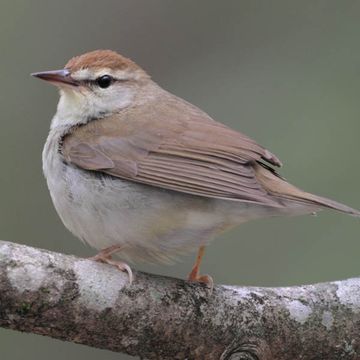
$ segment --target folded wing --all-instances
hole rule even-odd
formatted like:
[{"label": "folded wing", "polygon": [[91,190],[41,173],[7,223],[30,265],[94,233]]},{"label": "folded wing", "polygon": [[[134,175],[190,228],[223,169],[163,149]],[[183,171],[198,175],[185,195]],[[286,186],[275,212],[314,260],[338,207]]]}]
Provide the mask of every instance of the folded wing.
[{"label": "folded wing", "polygon": [[[63,139],[62,152],[66,161],[86,170],[99,171],[119,178],[194,195],[240,201],[252,202],[270,206],[281,206],[260,183],[255,174],[257,161],[263,161],[279,167],[281,162],[271,153],[246,136],[214,121],[201,112],[183,113],[177,109],[162,110],[149,108],[147,112],[142,109],[133,109],[101,119],[94,120],[85,125],[76,128]],[[173,110],[175,116],[171,116]]]}]

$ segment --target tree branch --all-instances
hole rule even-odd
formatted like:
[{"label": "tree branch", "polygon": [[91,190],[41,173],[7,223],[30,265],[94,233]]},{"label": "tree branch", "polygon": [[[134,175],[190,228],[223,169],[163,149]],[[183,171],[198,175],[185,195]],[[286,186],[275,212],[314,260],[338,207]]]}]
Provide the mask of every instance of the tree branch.
[{"label": "tree branch", "polygon": [[6,242],[0,242],[0,326],[7,328],[49,336],[59,339],[138,356],[148,359],[233,359],[261,360],[328,359],[360,359],[360,279],[352,279],[343,281],[296,287],[280,288],[268,288],[215,286],[212,295],[205,287],[180,280],[136,272],[134,283],[129,287],[127,276],[110,266],[91,261]]}]

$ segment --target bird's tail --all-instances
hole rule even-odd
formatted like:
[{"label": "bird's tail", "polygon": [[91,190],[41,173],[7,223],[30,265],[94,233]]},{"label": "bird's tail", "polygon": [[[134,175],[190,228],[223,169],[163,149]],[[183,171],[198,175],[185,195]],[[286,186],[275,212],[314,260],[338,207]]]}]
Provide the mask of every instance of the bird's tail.
[{"label": "bird's tail", "polygon": [[318,205],[323,208],[327,208],[339,211],[350,215],[356,217],[360,217],[360,211],[343,204],[330,199],[305,192],[301,192],[303,193],[299,196],[286,196],[287,198],[291,198],[296,201],[308,204],[317,206]]},{"label": "bird's tail", "polygon": [[309,207],[318,208],[327,208],[339,211],[356,217],[360,217],[360,211],[330,199],[313,194],[303,191],[287,182],[271,169],[270,169],[259,164],[255,168],[256,176],[259,181],[267,191],[278,198],[290,200],[300,205],[309,205]]}]

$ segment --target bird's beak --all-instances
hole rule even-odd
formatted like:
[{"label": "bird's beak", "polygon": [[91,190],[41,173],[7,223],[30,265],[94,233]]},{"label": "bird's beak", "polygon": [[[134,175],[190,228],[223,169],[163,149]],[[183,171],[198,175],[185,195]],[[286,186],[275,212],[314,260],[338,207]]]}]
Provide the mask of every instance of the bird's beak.
[{"label": "bird's beak", "polygon": [[79,84],[76,80],[71,77],[71,72],[67,69],[60,69],[62,70],[58,70],[41,72],[32,73],[31,75],[59,86],[64,85],[75,86],[79,86]]}]

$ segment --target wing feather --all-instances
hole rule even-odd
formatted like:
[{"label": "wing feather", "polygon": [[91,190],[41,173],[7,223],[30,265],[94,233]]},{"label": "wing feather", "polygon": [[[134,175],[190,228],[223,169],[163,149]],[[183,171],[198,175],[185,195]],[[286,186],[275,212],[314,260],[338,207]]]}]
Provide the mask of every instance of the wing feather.
[{"label": "wing feather", "polygon": [[[66,161],[84,169],[99,171],[121,178],[158,187],[195,195],[232,200],[251,202],[273,206],[281,206],[269,194],[255,176],[255,163],[261,160],[280,167],[280,161],[271,153],[246,136],[214,121],[198,109],[189,106],[181,111],[159,104],[159,106],[148,109],[133,109],[101,119],[93,120],[87,124],[73,129],[63,140],[62,151]],[[192,112],[192,117],[185,110]]]}]

